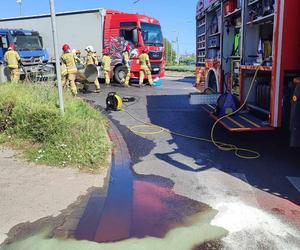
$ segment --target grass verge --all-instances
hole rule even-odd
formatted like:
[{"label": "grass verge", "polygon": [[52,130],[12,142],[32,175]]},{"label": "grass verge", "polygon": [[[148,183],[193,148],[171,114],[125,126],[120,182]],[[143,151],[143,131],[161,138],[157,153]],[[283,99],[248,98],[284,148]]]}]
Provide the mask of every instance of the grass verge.
[{"label": "grass verge", "polygon": [[56,89],[48,85],[30,85],[6,83],[0,85],[0,143],[8,145],[23,150],[26,159],[39,163],[63,167],[67,166],[76,167],[83,170],[93,172],[107,166],[107,158],[109,150],[109,145],[106,134],[107,121],[101,114],[79,98],[74,98],[68,93],[64,94],[65,102],[65,116],[60,115],[57,101],[58,97]]},{"label": "grass verge", "polygon": [[165,66],[165,70],[171,71],[184,72],[193,72],[194,74],[195,70],[195,66],[193,65],[176,65],[172,66]]}]

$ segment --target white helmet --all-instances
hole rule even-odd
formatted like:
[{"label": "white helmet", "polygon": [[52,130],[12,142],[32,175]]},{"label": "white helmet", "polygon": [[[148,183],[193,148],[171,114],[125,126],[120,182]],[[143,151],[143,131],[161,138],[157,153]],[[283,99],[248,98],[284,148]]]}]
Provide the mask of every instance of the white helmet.
[{"label": "white helmet", "polygon": [[87,52],[94,52],[94,50],[93,46],[87,46],[86,49]]},{"label": "white helmet", "polygon": [[76,54],[76,49],[73,49],[72,52],[74,54]]}]

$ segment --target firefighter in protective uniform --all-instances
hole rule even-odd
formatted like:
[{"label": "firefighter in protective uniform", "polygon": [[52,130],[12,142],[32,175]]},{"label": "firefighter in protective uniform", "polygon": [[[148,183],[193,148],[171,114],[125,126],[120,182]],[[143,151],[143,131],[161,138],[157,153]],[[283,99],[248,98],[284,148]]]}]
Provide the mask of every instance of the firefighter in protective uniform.
[{"label": "firefighter in protective uniform", "polygon": [[124,87],[129,87],[130,75],[130,56],[131,46],[128,44],[127,44],[124,51],[122,55],[123,59],[123,63],[127,70],[127,76],[126,74],[124,81],[123,79],[124,83]]},{"label": "firefighter in protective uniform", "polygon": [[[92,65],[90,64],[98,66],[98,62],[99,63],[93,47],[91,46],[87,46],[86,50],[87,54],[86,59],[86,65]],[[98,79],[96,79],[94,83],[96,88],[96,93],[100,92],[100,85]],[[86,86],[85,87],[86,89]]]},{"label": "firefighter in protective uniform", "polygon": [[153,82],[151,72],[151,66],[149,57],[148,52],[148,48],[144,48],[142,53],[139,57],[140,70],[139,85],[139,86],[143,86],[143,80],[144,82],[145,73],[148,77],[148,81],[151,87],[152,85],[153,87]]},{"label": "firefighter in protective uniform", "polygon": [[111,63],[111,59],[109,55],[109,49],[105,48],[102,51],[103,55],[102,60],[102,68],[104,72],[105,81],[106,85],[109,85],[110,83],[110,71]]},{"label": "firefighter in protective uniform", "polygon": [[62,73],[63,81],[63,86],[65,87],[70,86],[72,94],[75,96],[77,95],[77,89],[75,81],[77,72],[76,62],[74,54],[71,52],[70,47],[68,44],[64,44],[62,48],[63,52],[63,54],[61,57],[62,69],[63,69]]},{"label": "firefighter in protective uniform", "polygon": [[15,51],[16,47],[15,44],[10,44],[10,45],[7,52],[6,52],[4,56],[4,60],[7,64],[9,71],[9,80],[12,82],[18,82],[20,78],[19,63],[21,59],[20,58],[19,54]]},{"label": "firefighter in protective uniform", "polygon": [[81,51],[79,50],[73,49],[72,52],[74,54],[75,58],[76,65],[83,65],[84,63],[82,58],[81,57]]}]

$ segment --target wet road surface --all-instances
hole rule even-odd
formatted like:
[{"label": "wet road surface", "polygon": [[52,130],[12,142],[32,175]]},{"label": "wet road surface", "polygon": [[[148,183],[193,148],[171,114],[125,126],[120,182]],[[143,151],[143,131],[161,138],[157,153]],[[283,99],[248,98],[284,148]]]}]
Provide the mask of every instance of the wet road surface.
[{"label": "wet road surface", "polygon": [[[300,176],[300,150],[289,148],[286,134],[282,132],[267,132],[251,134],[244,133],[232,134],[219,127],[216,132],[217,139],[261,152],[261,159],[251,161],[237,158],[230,152],[221,152],[209,143],[191,140],[166,133],[155,135],[137,135],[131,132],[129,127],[137,125],[137,121],[124,112],[108,112],[108,117],[121,134],[111,132],[110,136],[119,142],[114,149],[114,153],[110,184],[107,197],[94,195],[90,200],[75,233],[75,240],[50,239],[45,242],[42,234],[24,240],[27,244],[33,243],[41,249],[49,249],[49,245],[66,249],[105,249],[228,249],[300,249],[300,193],[297,188]],[[164,79],[163,86],[155,88],[145,87],[140,89],[135,87],[125,89],[118,86],[112,87],[103,87],[100,94],[86,94],[82,96],[105,108],[105,99],[108,92],[115,91],[122,96],[134,96],[136,101],[132,103],[125,103],[124,108],[138,118],[164,127],[176,132],[194,136],[208,138],[213,121],[197,106],[190,106],[188,94],[194,91],[192,78],[177,80]]]},{"label": "wet road surface", "polygon": [[[222,128],[217,128],[217,135],[220,140],[259,151],[262,155],[259,160],[250,161],[237,158],[234,154],[217,150],[213,145],[203,142],[195,141],[167,134],[138,136],[130,131],[129,127],[138,124],[124,112],[112,112],[107,115],[121,132],[129,151],[133,171],[132,188],[132,197],[127,197],[132,201],[131,218],[128,238],[151,236],[162,237],[177,221],[182,223],[184,216],[199,212],[198,210],[185,211],[182,215],[171,209],[177,205],[183,208],[196,201],[205,206],[222,210],[226,220],[215,218],[216,226],[222,226],[233,235],[237,235],[236,228],[240,229],[240,235],[236,236],[240,240],[246,237],[257,241],[257,246],[270,246],[274,247],[283,246],[281,241],[277,242],[272,234],[272,225],[286,225],[286,230],[291,232],[291,249],[299,243],[298,231],[300,223],[300,196],[296,186],[291,183],[289,177],[298,178],[300,174],[298,149],[290,149],[284,132],[268,132],[252,134],[230,134]],[[192,86],[192,80],[185,79],[180,81],[165,80],[163,87],[153,88],[147,87],[140,89],[133,87],[126,89],[118,87],[112,88],[122,96],[135,96],[137,102],[126,104],[124,108],[140,119],[156,124],[177,132],[197,136],[208,137],[212,123],[211,119],[197,106],[189,105],[188,93],[195,91]],[[105,108],[105,96],[112,89],[105,88],[100,95],[91,94],[84,96]],[[264,237],[258,237],[250,232],[259,224],[264,222],[268,225],[262,235],[271,234],[267,239],[268,243],[262,242]],[[168,215],[175,218],[175,222],[168,223],[158,220],[158,224],[149,218],[163,218]],[[244,215],[239,211],[244,209],[244,214],[252,218],[240,222],[244,226],[228,225],[230,219],[237,225]],[[166,187],[167,191],[163,191],[160,186],[163,178],[174,184]],[[169,194],[168,206],[160,204],[165,192]],[[228,244],[229,248],[238,243],[227,237],[228,241],[217,246]],[[167,212],[155,214],[155,206],[166,208]],[[138,181],[140,177],[156,176],[149,181]],[[237,217],[225,210],[227,209],[238,212]],[[99,237],[97,241],[109,241],[113,239]],[[252,223],[250,219],[257,220],[252,227],[247,224]],[[207,245],[199,244],[198,248],[206,249]],[[156,225],[155,230],[151,230],[152,225]],[[146,216],[149,211],[153,213]]]}]

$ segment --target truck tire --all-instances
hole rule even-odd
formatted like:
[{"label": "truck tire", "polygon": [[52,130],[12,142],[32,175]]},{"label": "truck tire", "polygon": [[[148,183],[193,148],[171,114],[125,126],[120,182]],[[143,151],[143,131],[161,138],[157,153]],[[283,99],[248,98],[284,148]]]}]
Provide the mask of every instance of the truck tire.
[{"label": "truck tire", "polygon": [[216,93],[218,93],[217,81],[216,76],[213,72],[210,72],[208,80],[208,87],[214,91]]},{"label": "truck tire", "polygon": [[8,71],[7,67],[6,67],[2,64],[0,64],[0,83],[4,83],[8,81]]},{"label": "truck tire", "polygon": [[127,68],[125,66],[121,65],[120,65],[116,67],[114,71],[114,78],[117,83],[122,84],[123,84],[123,82],[127,74]]}]

